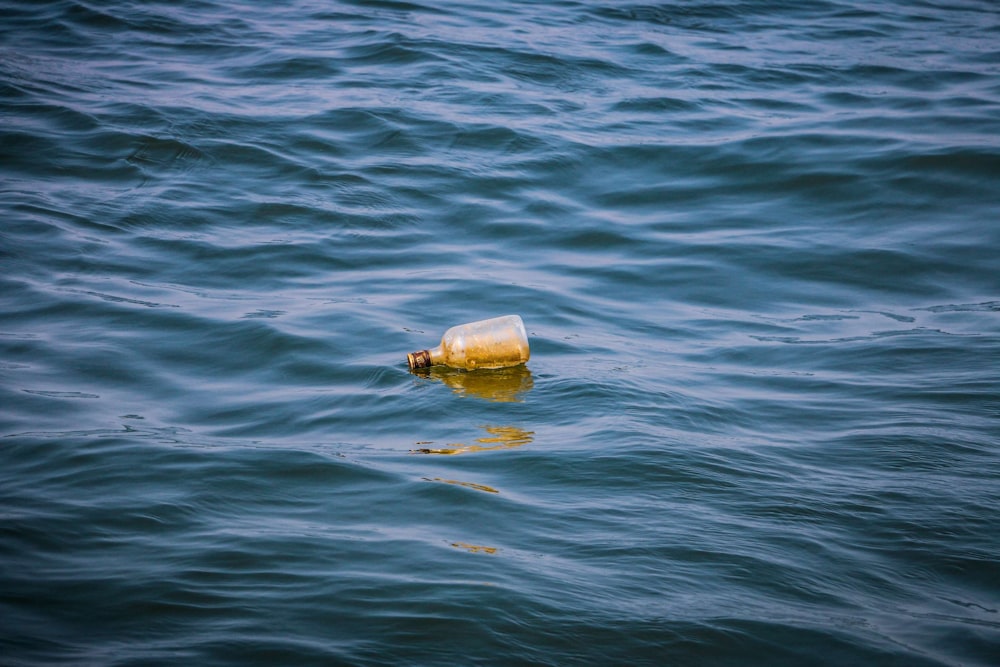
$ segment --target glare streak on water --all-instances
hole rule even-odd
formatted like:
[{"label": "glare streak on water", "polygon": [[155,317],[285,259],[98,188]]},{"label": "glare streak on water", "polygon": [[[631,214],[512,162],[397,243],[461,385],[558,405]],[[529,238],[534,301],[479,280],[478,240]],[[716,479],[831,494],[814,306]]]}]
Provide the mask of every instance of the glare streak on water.
[{"label": "glare streak on water", "polygon": [[[992,665],[1000,651],[997,516],[1000,426],[1000,226],[1000,12],[989,2],[522,3],[296,2],[278,9],[263,3],[0,3],[0,526],[0,654],[5,664],[839,664]],[[405,353],[434,344],[449,325],[514,312],[525,318],[533,352],[527,367],[493,372],[406,372]]]}]

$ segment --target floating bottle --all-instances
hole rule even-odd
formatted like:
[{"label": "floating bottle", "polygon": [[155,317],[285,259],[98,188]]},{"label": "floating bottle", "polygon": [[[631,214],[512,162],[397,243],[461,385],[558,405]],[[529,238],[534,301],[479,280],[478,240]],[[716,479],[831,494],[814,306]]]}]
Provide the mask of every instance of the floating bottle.
[{"label": "floating bottle", "polygon": [[530,355],[526,331],[522,320],[517,314],[499,317],[460,325],[447,329],[438,347],[407,354],[410,370],[441,364],[468,370],[503,368],[525,363]]}]

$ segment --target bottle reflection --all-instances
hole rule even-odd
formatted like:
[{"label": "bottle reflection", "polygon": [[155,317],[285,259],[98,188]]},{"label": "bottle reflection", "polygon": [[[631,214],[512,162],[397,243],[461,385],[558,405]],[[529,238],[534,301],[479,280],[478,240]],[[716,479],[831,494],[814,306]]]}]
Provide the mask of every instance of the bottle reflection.
[{"label": "bottle reflection", "polygon": [[483,369],[472,371],[459,370],[443,366],[415,369],[410,372],[417,376],[442,382],[459,395],[473,397],[493,402],[523,402],[523,396],[533,388],[533,380],[531,372],[524,364],[501,369]]},{"label": "bottle reflection", "polygon": [[[475,444],[451,443],[442,448],[432,448],[426,447],[410,450],[414,453],[448,455],[485,451],[518,448],[534,441],[534,432],[525,430],[514,426],[481,426],[487,435],[476,439]],[[435,443],[429,442],[419,442],[418,445],[429,445]]]}]

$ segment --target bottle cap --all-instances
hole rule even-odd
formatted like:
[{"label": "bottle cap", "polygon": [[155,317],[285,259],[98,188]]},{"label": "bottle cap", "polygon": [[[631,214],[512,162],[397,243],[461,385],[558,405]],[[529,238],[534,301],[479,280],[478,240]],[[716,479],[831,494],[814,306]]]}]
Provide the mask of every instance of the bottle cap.
[{"label": "bottle cap", "polygon": [[431,356],[429,350],[423,350],[410,353],[407,356],[409,367],[411,370],[419,368],[423,368],[431,366]]}]

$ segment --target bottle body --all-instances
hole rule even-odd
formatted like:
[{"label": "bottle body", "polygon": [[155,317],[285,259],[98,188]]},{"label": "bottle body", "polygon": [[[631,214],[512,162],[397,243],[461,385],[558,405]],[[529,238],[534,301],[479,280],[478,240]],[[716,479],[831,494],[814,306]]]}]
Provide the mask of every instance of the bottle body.
[{"label": "bottle body", "polygon": [[522,319],[516,315],[509,315],[452,327],[446,331],[439,346],[409,354],[408,361],[411,369],[440,364],[470,370],[481,368],[501,368],[518,365],[528,361],[530,354],[526,331]]}]

